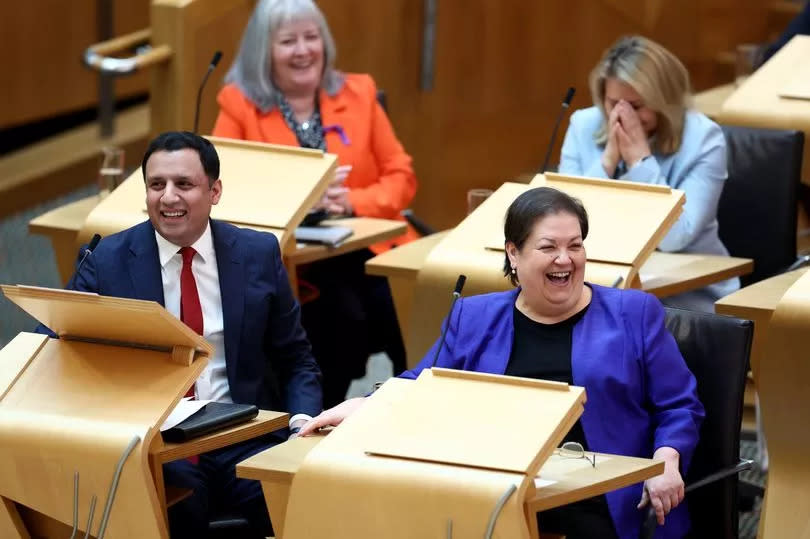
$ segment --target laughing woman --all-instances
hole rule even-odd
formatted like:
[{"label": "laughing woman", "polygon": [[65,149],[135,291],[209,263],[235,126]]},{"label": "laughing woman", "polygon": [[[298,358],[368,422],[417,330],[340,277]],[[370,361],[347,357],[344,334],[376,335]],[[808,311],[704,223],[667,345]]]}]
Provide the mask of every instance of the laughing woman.
[{"label": "laughing woman", "polygon": [[[559,169],[561,173],[671,186],[686,193],[684,211],[657,248],[663,251],[709,254],[727,256],[728,252],[718,236],[717,207],[727,175],[725,138],[719,126],[700,112],[689,108],[690,86],[688,73],[680,61],[664,47],[644,37],[633,36],[622,38],[606,51],[590,75],[590,84],[594,106],[574,112],[564,141]],[[733,278],[695,291],[664,299],[664,303],[676,307],[713,312],[715,301],[739,288],[739,279]]]},{"label": "laughing woman", "polygon": [[[339,164],[334,178],[316,208],[325,210],[332,216],[360,216],[405,221],[399,212],[408,207],[418,187],[411,159],[398,140],[384,111],[377,100],[377,87],[368,74],[343,73],[335,69],[336,46],[323,14],[312,0],[261,0],[256,6],[245,31],[240,48],[217,99],[220,109],[212,134],[216,136],[318,149],[337,155]],[[344,400],[351,380],[364,374],[368,355],[383,349],[392,361],[395,374],[405,369],[405,352],[388,283],[384,277],[365,275],[365,260],[418,237],[410,226],[405,234],[370,247],[307,265],[299,277],[319,289],[315,299],[302,304],[303,321],[323,374],[324,401],[328,406]]]},{"label": "laughing woman", "polygon": [[[642,291],[607,288],[584,282],[586,256],[583,243],[588,233],[588,216],[579,201],[548,187],[531,189],[517,198],[509,208],[504,226],[506,254],[504,273],[518,287],[514,290],[459,299],[450,317],[437,366],[465,370],[551,380],[584,386],[588,398],[584,413],[564,439],[592,451],[664,460],[665,473],[639,484],[538,514],[541,531],[564,534],[570,539],[593,538],[637,539],[645,513],[641,509],[651,502],[661,527],[656,537],[683,537],[689,528],[688,514],[683,503],[683,474],[687,471],[705,411],[696,396],[696,384],[664,322],[664,309],[655,297]],[[351,399],[308,422],[300,432],[305,436],[321,426],[338,424],[361,405],[364,399]],[[422,369],[431,367],[438,341],[415,369],[402,373],[404,378],[416,378]]]}]

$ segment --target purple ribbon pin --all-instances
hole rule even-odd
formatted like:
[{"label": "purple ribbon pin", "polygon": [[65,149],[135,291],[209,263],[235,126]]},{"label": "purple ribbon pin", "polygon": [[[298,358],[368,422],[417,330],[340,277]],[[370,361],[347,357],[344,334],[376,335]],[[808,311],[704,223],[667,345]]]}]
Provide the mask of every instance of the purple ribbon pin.
[{"label": "purple ribbon pin", "polygon": [[336,132],[338,135],[341,141],[345,146],[349,146],[351,143],[342,126],[338,124],[323,126],[323,130],[325,134],[331,132]]}]

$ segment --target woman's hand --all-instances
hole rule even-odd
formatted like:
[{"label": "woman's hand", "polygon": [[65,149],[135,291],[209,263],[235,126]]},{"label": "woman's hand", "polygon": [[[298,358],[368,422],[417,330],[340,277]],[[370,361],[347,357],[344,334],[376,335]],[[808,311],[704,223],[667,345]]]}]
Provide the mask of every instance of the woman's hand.
[{"label": "woman's hand", "polygon": [[337,186],[343,186],[345,180],[348,176],[353,168],[352,165],[341,165],[336,168],[335,175],[334,179],[330,183],[330,187]]},{"label": "woman's hand", "polygon": [[655,511],[658,524],[664,525],[666,516],[669,512],[680,504],[684,497],[684,483],[679,471],[679,453],[671,447],[660,447],[654,454],[652,458],[665,461],[665,468],[662,474],[645,481],[642,496],[637,508],[641,509],[650,502]]},{"label": "woman's hand", "polygon": [[354,212],[353,207],[348,197],[349,189],[344,186],[344,182],[353,168],[350,164],[337,167],[334,177],[320,201],[316,204],[315,209],[325,209],[328,213],[338,215],[350,215]]},{"label": "woman's hand", "polygon": [[625,101],[619,101],[614,107],[613,111],[617,112],[619,128],[617,131],[618,149],[628,169],[632,167],[644,158],[651,155],[649,144],[647,139],[647,135],[635,110],[630,104]]},{"label": "woman's hand", "polygon": [[608,118],[608,136],[605,148],[602,155],[602,166],[608,176],[613,177],[617,166],[621,157],[617,132],[619,127],[618,120],[618,112],[614,106]]},{"label": "woman's hand", "polygon": [[[305,419],[299,419],[290,425],[290,429],[301,428],[305,425],[306,421]],[[295,438],[299,435],[300,431],[296,432],[292,432],[288,437],[288,441]]]},{"label": "woman's hand", "polygon": [[343,420],[354,413],[364,403],[366,399],[362,397],[347,400],[323,412],[306,423],[298,433],[299,436],[306,436],[311,434],[322,427],[339,425]]}]

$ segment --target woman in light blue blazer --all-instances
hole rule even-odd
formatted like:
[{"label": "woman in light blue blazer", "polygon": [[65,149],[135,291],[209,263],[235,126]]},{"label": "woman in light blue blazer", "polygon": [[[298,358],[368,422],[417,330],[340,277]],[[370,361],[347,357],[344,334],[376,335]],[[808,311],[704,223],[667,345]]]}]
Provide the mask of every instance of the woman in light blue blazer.
[{"label": "woman in light blue blazer", "polygon": [[[717,206],[727,176],[725,139],[719,126],[700,112],[689,109],[690,85],[687,71],[678,59],[659,44],[639,36],[623,37],[607,50],[590,76],[590,87],[595,106],[574,112],[562,148],[560,173],[664,185],[686,192],[686,203],[682,214],[658,247],[661,251],[729,255],[718,235]],[[696,291],[663,299],[668,305],[712,312],[714,301],[738,289],[740,280],[734,278]]]}]

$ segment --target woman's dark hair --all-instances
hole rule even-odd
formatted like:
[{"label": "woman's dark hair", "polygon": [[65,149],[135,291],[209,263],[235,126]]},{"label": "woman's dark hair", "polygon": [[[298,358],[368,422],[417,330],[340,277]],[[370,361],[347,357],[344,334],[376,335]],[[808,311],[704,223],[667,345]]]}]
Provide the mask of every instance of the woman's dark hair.
[{"label": "woman's dark hair", "polygon": [[[563,212],[576,216],[579,221],[583,241],[588,235],[588,218],[586,210],[580,201],[559,190],[549,187],[539,187],[528,190],[516,198],[508,208],[504,225],[504,233],[505,243],[512,242],[518,250],[522,249],[537,221],[547,216]],[[505,253],[504,270],[504,275],[508,277],[514,286],[519,285],[516,276],[512,274],[510,261],[507,253]]]},{"label": "woman's dark hair", "polygon": [[146,164],[149,158],[154,152],[161,151],[173,152],[184,149],[191,149],[197,152],[203,169],[209,180],[209,188],[220,176],[220,164],[218,155],[212,143],[199,135],[185,131],[171,131],[162,133],[151,141],[144,155],[142,162],[142,174],[146,182]]}]

